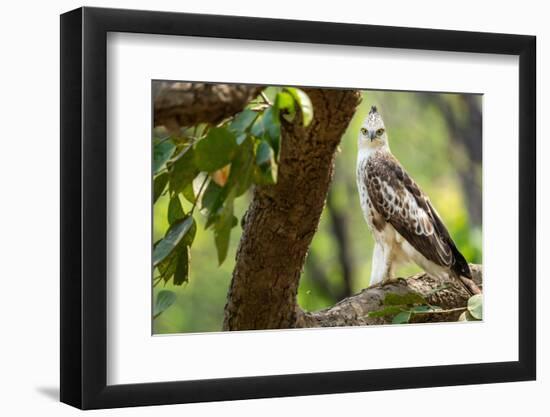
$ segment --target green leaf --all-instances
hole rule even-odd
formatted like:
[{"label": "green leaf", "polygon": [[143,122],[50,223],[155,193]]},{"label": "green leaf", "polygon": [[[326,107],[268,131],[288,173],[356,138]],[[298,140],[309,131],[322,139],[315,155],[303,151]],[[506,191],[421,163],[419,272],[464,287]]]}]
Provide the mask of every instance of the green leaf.
[{"label": "green leaf", "polygon": [[208,229],[216,221],[218,216],[218,212],[222,206],[225,200],[228,193],[228,189],[224,187],[221,187],[212,180],[210,180],[208,185],[204,191],[201,204],[201,208],[207,212],[207,221],[205,225],[205,229]]},{"label": "green leaf", "polygon": [[379,310],[370,311],[368,314],[369,317],[371,317],[375,318],[398,314],[398,313],[402,311],[401,307],[395,306],[388,306],[384,308]]},{"label": "green leaf", "polygon": [[177,264],[179,257],[177,250],[174,250],[164,259],[157,265],[157,269],[165,282],[168,282],[170,278],[174,275]]},{"label": "green leaf", "polygon": [[178,286],[184,283],[189,281],[189,270],[190,250],[189,246],[184,246],[180,252],[179,257],[175,271],[174,276],[173,283]]},{"label": "green leaf", "polygon": [[169,224],[172,224],[179,220],[184,218],[185,216],[178,194],[174,194],[170,200],[168,208],[168,220]]},{"label": "green leaf", "polygon": [[212,172],[225,166],[232,160],[237,150],[237,145],[234,133],[225,128],[214,128],[209,130],[207,137],[198,142],[195,149],[195,164],[201,171]]},{"label": "green leaf", "polygon": [[255,137],[263,140],[270,144],[274,151],[276,156],[278,155],[280,144],[280,129],[279,110],[276,104],[271,106],[258,116],[250,130],[250,134]]},{"label": "green leaf", "polygon": [[469,298],[467,306],[468,310],[468,311],[474,318],[478,320],[482,320],[483,298],[481,294],[476,294]]},{"label": "green leaf", "polygon": [[180,242],[188,231],[190,230],[194,223],[194,220],[190,215],[184,219],[175,223],[170,227],[165,236],[154,248],[153,253],[153,266],[156,266],[169,255]]},{"label": "green leaf", "polygon": [[250,134],[258,138],[262,138],[264,136],[265,132],[265,128],[263,120],[264,116],[263,113],[260,113],[255,120],[250,130]]},{"label": "green leaf", "polygon": [[261,141],[256,151],[256,164],[259,166],[269,165],[273,162],[274,158],[274,153],[270,145],[265,141]]},{"label": "green leaf", "polygon": [[275,154],[275,159],[277,158],[279,153],[280,147],[280,134],[281,136],[280,128],[279,111],[278,107],[275,105],[267,109],[264,113],[263,121],[264,127],[264,139],[268,141],[272,148]]},{"label": "green leaf", "polygon": [[410,292],[405,294],[389,293],[386,294],[384,300],[384,305],[406,305],[423,304],[427,304],[427,301],[419,294],[414,292]]},{"label": "green leaf", "polygon": [[168,181],[169,177],[168,173],[165,172],[155,177],[153,185],[153,204],[155,203],[162,194],[165,188]]},{"label": "green leaf", "polygon": [[246,109],[241,112],[237,114],[229,125],[229,129],[237,135],[247,131],[251,125],[258,116],[258,112],[248,109]]},{"label": "green leaf", "polygon": [[174,163],[170,171],[170,188],[172,192],[177,193],[183,192],[186,187],[191,184],[200,171],[195,164],[194,157],[195,152],[193,148],[189,146],[184,150],[182,152]]},{"label": "green leaf", "polygon": [[293,96],[288,92],[283,90],[277,94],[276,99],[276,104],[279,109],[280,116],[291,123],[294,119],[296,111],[295,106],[295,102]]},{"label": "green leaf", "polygon": [[153,318],[155,319],[175,302],[176,298],[176,294],[174,292],[167,290],[162,290],[158,292],[154,306],[153,311]]},{"label": "green leaf", "polygon": [[237,144],[240,145],[247,139],[248,135],[246,133],[242,133],[238,135],[236,139]]},{"label": "green leaf", "polygon": [[170,158],[175,150],[175,146],[173,142],[169,139],[168,139],[154,145],[153,158],[153,169],[154,175],[163,168],[165,164]]},{"label": "green leaf", "polygon": [[235,189],[235,198],[246,192],[250,187],[252,183],[254,164],[254,146],[252,138],[250,136],[241,146],[237,155],[231,165],[230,173],[226,185],[227,189]]},{"label": "green leaf", "polygon": [[278,169],[276,164],[269,164],[262,167],[255,166],[254,168],[253,177],[254,183],[261,186],[272,185],[277,182],[277,177]]},{"label": "green leaf", "polygon": [[187,232],[183,237],[180,243],[180,246],[183,245],[191,247],[194,241],[196,234],[197,229],[197,225],[195,221],[193,219],[193,222],[191,226]]},{"label": "green leaf", "polygon": [[311,122],[313,118],[313,106],[309,97],[305,92],[297,88],[286,88],[286,90],[292,95],[296,102],[300,107],[301,109],[303,125],[307,127]]},{"label": "green leaf", "polygon": [[433,311],[435,311],[438,309],[435,309],[429,306],[425,305],[420,305],[422,306],[416,306],[411,308],[410,311],[413,313],[421,313]]},{"label": "green leaf", "polygon": [[231,230],[238,221],[233,213],[233,200],[234,196],[232,192],[228,197],[221,211],[218,219],[215,224],[214,232],[214,236],[218,257],[218,262],[220,266],[226,258],[228,250]]},{"label": "green leaf", "polygon": [[401,324],[408,323],[410,319],[411,315],[411,312],[409,311],[402,311],[395,316],[392,321],[392,324]]},{"label": "green leaf", "polygon": [[259,185],[271,185],[276,183],[277,177],[277,165],[274,160],[274,153],[270,145],[265,141],[261,141],[256,150],[256,167],[254,168],[253,177],[255,183]]},{"label": "green leaf", "polygon": [[211,212],[221,192],[222,188],[212,180],[210,180],[202,196],[201,207]]},{"label": "green leaf", "polygon": [[278,106],[274,105],[265,110],[263,119],[264,129],[271,139],[278,139],[280,136],[280,130],[279,111]]},{"label": "green leaf", "polygon": [[193,204],[195,203],[196,199],[195,192],[194,194],[193,182],[191,182],[185,186],[182,191],[182,193],[185,199],[189,202]]}]

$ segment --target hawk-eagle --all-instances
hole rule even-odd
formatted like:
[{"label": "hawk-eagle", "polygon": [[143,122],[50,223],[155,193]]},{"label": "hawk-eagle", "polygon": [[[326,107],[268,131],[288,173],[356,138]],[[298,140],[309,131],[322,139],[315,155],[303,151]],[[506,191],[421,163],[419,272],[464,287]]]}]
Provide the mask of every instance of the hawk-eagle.
[{"label": "hawk-eagle", "polygon": [[468,263],[457,248],[449,233],[429,199],[392,154],[389,148],[387,135],[383,119],[374,105],[361,127],[358,140],[357,182],[361,206],[366,221],[373,234],[375,242],[373,255],[370,285],[391,280],[396,266],[401,263],[412,262],[424,269],[428,274],[445,279],[457,277],[472,294],[481,292],[473,281]]}]

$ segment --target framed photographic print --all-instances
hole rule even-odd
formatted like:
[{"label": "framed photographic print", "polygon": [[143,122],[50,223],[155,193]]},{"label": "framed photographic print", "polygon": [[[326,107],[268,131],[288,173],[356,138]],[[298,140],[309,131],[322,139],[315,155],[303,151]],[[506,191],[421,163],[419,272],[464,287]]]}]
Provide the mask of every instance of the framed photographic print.
[{"label": "framed photographic print", "polygon": [[531,36],[128,10],[82,8],[61,15],[61,401],[85,409],[531,380],[536,376],[535,257],[536,238],[535,177],[535,37]]}]

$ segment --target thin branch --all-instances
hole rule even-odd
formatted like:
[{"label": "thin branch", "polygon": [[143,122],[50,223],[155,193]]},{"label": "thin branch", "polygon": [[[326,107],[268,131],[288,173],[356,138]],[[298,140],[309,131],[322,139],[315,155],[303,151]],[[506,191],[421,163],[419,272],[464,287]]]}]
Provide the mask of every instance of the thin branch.
[{"label": "thin branch", "polygon": [[467,306],[463,306],[465,307],[459,307],[448,309],[436,309],[432,310],[422,311],[405,310],[403,311],[408,311],[412,314],[414,315],[431,314],[441,314],[450,313],[467,310]]},{"label": "thin branch", "polygon": [[260,95],[265,103],[270,106],[272,106],[272,104],[271,102],[264,92],[265,91],[261,91],[260,94]]}]

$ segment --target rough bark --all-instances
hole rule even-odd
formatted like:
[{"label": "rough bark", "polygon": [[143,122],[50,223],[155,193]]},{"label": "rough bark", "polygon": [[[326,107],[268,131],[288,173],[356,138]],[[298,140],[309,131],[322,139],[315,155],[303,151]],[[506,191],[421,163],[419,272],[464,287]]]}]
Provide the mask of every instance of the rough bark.
[{"label": "rough bark", "polygon": [[[382,309],[385,295],[389,293],[405,294],[409,292],[415,292],[423,295],[430,304],[438,306],[445,310],[454,310],[447,313],[426,314],[414,316],[414,322],[429,322],[456,321],[466,305],[470,295],[461,284],[434,278],[422,273],[406,279],[399,279],[387,284],[374,286],[363,290],[358,294],[343,300],[332,307],[317,312],[307,313],[299,311],[295,327],[327,327],[384,324],[391,323],[391,317],[372,318],[367,315],[370,312]],[[474,280],[479,287],[482,283],[482,266],[470,264]]]},{"label": "rough bark", "polygon": [[257,96],[264,87],[260,86],[175,82],[158,81],[153,83],[154,115],[154,126],[163,125],[170,129],[202,123],[216,124],[242,110],[250,100]]},{"label": "rough bark", "polygon": [[242,236],[236,258],[236,264],[225,307],[224,330],[288,328],[295,326],[299,312],[296,301],[296,294],[301,273],[309,246],[316,231],[332,176],[334,156],[338,144],[360,100],[359,92],[348,90],[333,90],[307,89],[307,93],[311,98],[314,110],[314,119],[306,129],[301,125],[299,116],[293,124],[282,122],[282,144],[277,185],[256,188],[247,213]]}]

